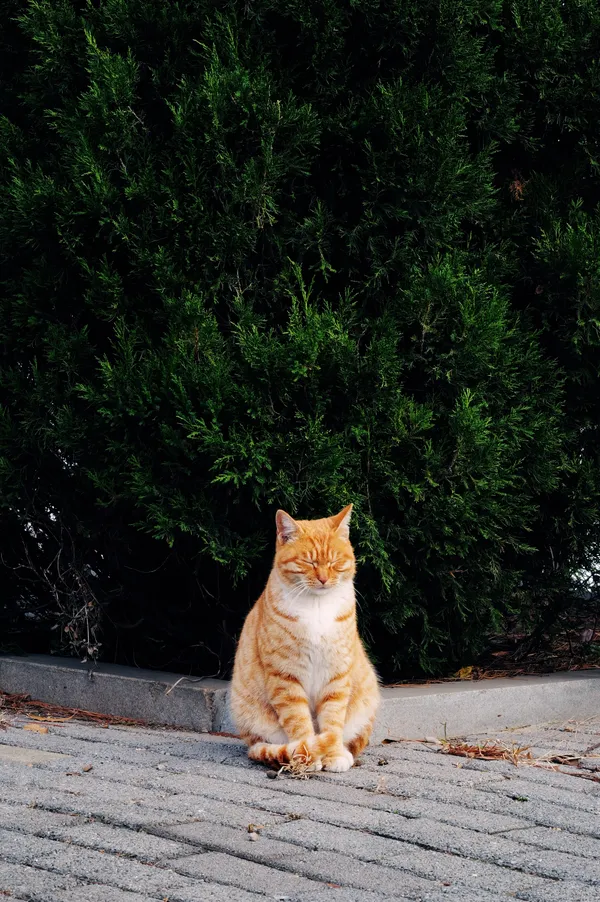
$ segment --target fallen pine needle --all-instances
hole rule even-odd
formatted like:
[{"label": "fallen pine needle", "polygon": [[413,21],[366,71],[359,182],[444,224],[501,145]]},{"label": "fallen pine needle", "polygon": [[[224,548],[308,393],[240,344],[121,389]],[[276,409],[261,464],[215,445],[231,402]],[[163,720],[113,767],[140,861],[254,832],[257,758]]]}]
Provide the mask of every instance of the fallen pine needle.
[{"label": "fallen pine needle", "polygon": [[166,690],[164,694],[168,695],[180,684],[185,681],[194,683],[198,682],[202,682],[205,678],[201,677],[197,678],[193,678],[185,676],[182,676],[173,684]]},{"label": "fallen pine needle", "polygon": [[538,760],[541,762],[546,761],[553,764],[569,765],[567,766],[577,767],[582,760],[587,760],[600,758],[600,755],[590,755],[585,753],[572,755],[559,753],[542,756]]},{"label": "fallen pine needle", "polygon": [[457,740],[443,740],[439,751],[446,754],[480,760],[507,760],[516,766],[522,763],[532,763],[534,759],[529,747],[513,745],[511,746],[496,744],[490,741],[480,744],[471,744]]},{"label": "fallen pine needle", "polygon": [[46,715],[42,716],[29,713],[31,714],[26,715],[32,720],[47,723],[60,723],[67,722],[75,718],[76,714],[71,714],[70,716],[60,717],[54,717],[51,715]]},{"label": "fallen pine needle", "polygon": [[565,770],[560,767],[555,768],[558,772],[563,773],[576,777],[597,783],[600,783],[600,775],[591,773],[587,773],[570,771]]},{"label": "fallen pine needle", "polygon": [[58,723],[75,719],[104,726],[114,725],[125,726],[149,726],[145,721],[94,712],[76,708],[69,708],[32,699],[26,694],[9,694],[0,691],[0,707],[6,714],[25,715],[31,719],[46,723],[53,722]]},{"label": "fallen pine needle", "polygon": [[516,766],[527,765],[562,773],[595,782],[600,784],[600,776],[596,774],[588,774],[579,770],[582,761],[600,757],[600,755],[574,755],[553,753],[535,758],[529,747],[516,745],[508,746],[488,741],[481,744],[470,744],[456,740],[443,740],[440,752],[447,754],[479,760],[505,760]]}]

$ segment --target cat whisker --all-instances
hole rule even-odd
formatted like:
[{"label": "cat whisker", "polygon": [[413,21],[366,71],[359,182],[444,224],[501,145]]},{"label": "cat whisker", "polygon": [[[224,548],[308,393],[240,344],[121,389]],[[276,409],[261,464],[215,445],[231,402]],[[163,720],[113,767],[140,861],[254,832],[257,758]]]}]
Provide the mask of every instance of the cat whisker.
[{"label": "cat whisker", "polygon": [[[359,591],[355,585],[354,589],[355,595],[356,596],[360,596],[361,599],[366,602],[365,596],[360,592]],[[361,603],[357,597],[356,600],[356,605],[359,610],[362,610],[362,606]]]},{"label": "cat whisker", "polygon": [[301,597],[301,596],[307,592],[309,587],[303,584],[296,590],[290,594],[290,601],[294,601]]}]

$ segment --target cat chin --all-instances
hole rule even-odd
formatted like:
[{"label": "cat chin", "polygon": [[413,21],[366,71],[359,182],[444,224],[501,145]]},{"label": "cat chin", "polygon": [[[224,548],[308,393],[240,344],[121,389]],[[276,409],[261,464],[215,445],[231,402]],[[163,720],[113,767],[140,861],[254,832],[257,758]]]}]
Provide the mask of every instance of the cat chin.
[{"label": "cat chin", "polygon": [[311,594],[319,596],[328,594],[328,593],[333,591],[337,588],[339,584],[335,583],[330,585],[325,586],[321,585],[312,585],[308,586],[308,589]]}]

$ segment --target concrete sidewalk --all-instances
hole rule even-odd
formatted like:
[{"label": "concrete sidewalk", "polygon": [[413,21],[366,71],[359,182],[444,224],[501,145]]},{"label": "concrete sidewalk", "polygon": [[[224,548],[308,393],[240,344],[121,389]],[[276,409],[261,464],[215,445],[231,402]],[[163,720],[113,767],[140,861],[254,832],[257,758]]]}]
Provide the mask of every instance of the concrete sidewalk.
[{"label": "concrete sidewalk", "polygon": [[[48,725],[48,734],[25,731],[26,718],[14,716],[0,733],[0,895],[33,902],[260,902],[266,899],[293,902],[381,902],[386,899],[475,902],[519,899],[531,902],[596,902],[600,896],[600,785],[597,781],[600,759],[589,757],[568,773],[500,762],[473,761],[441,754],[438,747],[406,742],[372,746],[363,756],[362,765],[343,775],[318,774],[307,781],[282,775],[274,779],[247,759],[240,743],[222,737],[167,730],[90,726],[72,721]],[[498,734],[504,743],[527,743],[539,753],[600,754],[600,719]]]}]

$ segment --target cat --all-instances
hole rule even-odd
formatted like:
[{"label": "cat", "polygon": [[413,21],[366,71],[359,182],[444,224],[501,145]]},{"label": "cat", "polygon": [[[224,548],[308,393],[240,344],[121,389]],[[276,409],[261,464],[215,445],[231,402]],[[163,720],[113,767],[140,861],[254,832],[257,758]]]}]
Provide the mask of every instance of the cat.
[{"label": "cat", "polygon": [[280,509],[276,515],[276,554],[266,587],[246,618],[236,652],[231,691],[231,711],[239,734],[249,747],[248,758],[276,767],[300,759],[309,770],[347,771],[369,741],[379,702],[379,681],[357,632],[354,581],[356,562],[348,534],[352,504],[335,516],[316,520],[296,520]]}]

